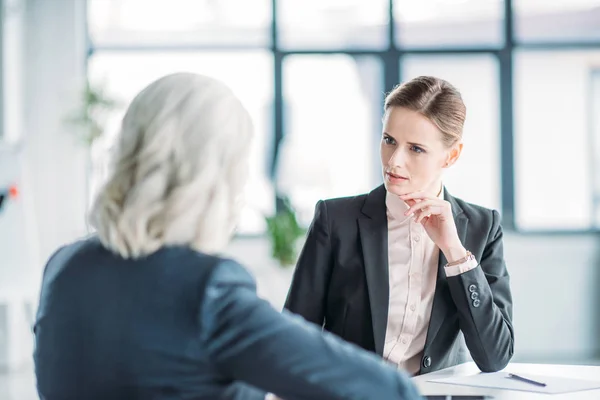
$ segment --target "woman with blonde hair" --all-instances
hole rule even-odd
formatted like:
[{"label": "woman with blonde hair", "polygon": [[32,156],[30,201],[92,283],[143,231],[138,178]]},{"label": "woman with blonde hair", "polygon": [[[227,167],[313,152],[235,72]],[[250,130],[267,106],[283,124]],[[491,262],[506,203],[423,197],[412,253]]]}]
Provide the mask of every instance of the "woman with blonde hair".
[{"label": "woman with blonde hair", "polygon": [[385,364],[376,357],[317,329],[298,317],[280,313],[257,297],[254,279],[238,262],[217,256],[229,240],[234,229],[247,169],[246,159],[251,133],[251,120],[240,102],[226,86],[212,78],[181,72],[161,78],[142,90],[132,102],[123,120],[111,175],[98,195],[90,218],[98,234],[59,249],[49,260],[44,273],[39,308],[34,329],[36,346],[34,356],[38,390],[41,399],[259,399],[269,392],[286,399],[415,399],[419,396],[406,375]]}]

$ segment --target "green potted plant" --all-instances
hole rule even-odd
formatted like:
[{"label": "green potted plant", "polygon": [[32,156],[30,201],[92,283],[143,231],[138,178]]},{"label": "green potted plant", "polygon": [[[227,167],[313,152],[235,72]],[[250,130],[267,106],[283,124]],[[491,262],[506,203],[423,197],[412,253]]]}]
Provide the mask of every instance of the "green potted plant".
[{"label": "green potted plant", "polygon": [[90,82],[86,80],[85,85],[79,96],[79,102],[73,113],[66,117],[65,122],[68,125],[75,128],[74,130],[78,137],[78,140],[89,147],[104,134],[106,121],[110,114],[120,106],[120,102],[113,98],[107,95],[105,90],[101,85],[93,86]]},{"label": "green potted plant", "polygon": [[282,267],[288,267],[294,265],[298,256],[297,251],[297,240],[305,235],[306,230],[300,226],[297,220],[296,213],[288,201],[284,200],[282,209],[274,215],[266,218],[268,236],[270,240],[272,257],[277,260]]}]

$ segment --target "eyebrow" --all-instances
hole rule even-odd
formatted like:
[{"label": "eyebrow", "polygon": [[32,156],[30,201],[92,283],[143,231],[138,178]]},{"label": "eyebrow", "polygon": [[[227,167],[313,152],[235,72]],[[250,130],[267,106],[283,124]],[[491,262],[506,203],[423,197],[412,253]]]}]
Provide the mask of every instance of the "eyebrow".
[{"label": "eyebrow", "polygon": [[429,147],[423,144],[413,142],[409,142],[407,143],[414,146],[422,147],[422,148],[426,149]]},{"label": "eyebrow", "polygon": [[[409,146],[410,145],[421,147],[425,149],[428,149],[428,146],[420,143],[412,142],[408,142]],[[386,132],[383,132],[383,135],[386,136],[387,136],[395,140],[396,140],[393,136]]]}]

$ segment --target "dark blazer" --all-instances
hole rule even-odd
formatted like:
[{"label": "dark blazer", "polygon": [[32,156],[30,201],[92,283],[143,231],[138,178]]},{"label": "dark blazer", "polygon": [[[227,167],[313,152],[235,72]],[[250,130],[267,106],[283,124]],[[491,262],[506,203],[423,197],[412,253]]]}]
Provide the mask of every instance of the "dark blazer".
[{"label": "dark blazer", "polygon": [[[314,218],[298,261],[286,302],[285,308],[366,349],[382,355],[385,342],[389,297],[388,258],[388,235],[384,185],[365,195],[321,201],[317,204]],[[444,268],[447,261],[440,251],[437,279],[432,311],[420,372],[425,373],[452,366],[465,361],[464,341],[475,363],[483,371],[496,371],[506,366],[513,354],[512,301],[508,275],[503,256],[503,236],[498,213],[463,201],[453,197],[445,190],[444,197],[451,204],[456,225],[462,244],[475,255],[480,264],[477,268],[455,277],[446,278]]]},{"label": "dark blazer", "polygon": [[267,390],[287,400],[302,399],[415,399],[419,398],[407,376],[382,363],[380,358],[322,331],[297,316],[278,312],[256,294],[255,282],[246,270],[234,261],[206,255],[181,247],[166,248],[138,260],[126,260],[107,251],[97,239],[93,238],[64,247],[52,257],[45,270],[35,330],[35,368],[39,395],[46,400],[72,400],[245,399],[263,399]]}]

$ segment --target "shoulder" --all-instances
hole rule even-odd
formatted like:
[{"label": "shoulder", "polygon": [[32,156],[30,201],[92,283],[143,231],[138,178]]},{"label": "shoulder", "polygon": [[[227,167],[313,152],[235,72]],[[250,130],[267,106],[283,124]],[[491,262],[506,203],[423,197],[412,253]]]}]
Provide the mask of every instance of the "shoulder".
[{"label": "shoulder", "polygon": [[320,201],[317,205],[317,210],[321,212],[325,211],[329,219],[336,219],[341,218],[346,219],[350,216],[360,214],[364,207],[369,197],[375,198],[382,197],[383,201],[379,202],[385,207],[384,197],[380,196],[381,187],[370,192],[357,195],[325,199]]},{"label": "shoulder", "polygon": [[462,199],[453,196],[454,201],[458,204],[467,217],[472,218],[478,220],[491,220],[494,216],[499,214],[497,210],[491,209],[483,206],[468,202]]},{"label": "shoulder", "polygon": [[248,317],[250,313],[248,307],[258,299],[256,285],[255,281],[251,274],[241,265],[234,260],[223,258],[218,258],[218,261],[211,270],[201,289],[201,316],[204,328],[216,324],[231,322],[234,325]]},{"label": "shoulder", "polygon": [[469,225],[475,226],[477,231],[482,232],[482,231],[495,232],[501,229],[501,218],[499,213],[497,210],[488,208],[483,206],[468,202],[460,198],[451,196],[449,200],[451,203],[453,208],[456,208],[466,216],[469,222]]},{"label": "shoulder", "polygon": [[241,286],[250,288],[254,290],[256,287],[255,279],[248,270],[235,260],[227,258],[215,257],[214,260],[215,262],[209,276],[208,283],[209,287]]},{"label": "shoulder", "polygon": [[100,242],[95,236],[90,236],[62,246],[52,253],[48,260],[44,269],[44,281],[53,280],[62,272],[67,269],[78,260],[84,261],[89,258],[93,258],[100,251],[105,251]]},{"label": "shoulder", "polygon": [[368,193],[365,193],[356,195],[340,197],[330,198],[321,201],[331,208],[350,207],[358,207],[362,206],[368,195]]}]

